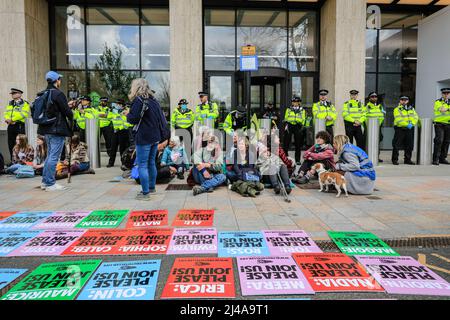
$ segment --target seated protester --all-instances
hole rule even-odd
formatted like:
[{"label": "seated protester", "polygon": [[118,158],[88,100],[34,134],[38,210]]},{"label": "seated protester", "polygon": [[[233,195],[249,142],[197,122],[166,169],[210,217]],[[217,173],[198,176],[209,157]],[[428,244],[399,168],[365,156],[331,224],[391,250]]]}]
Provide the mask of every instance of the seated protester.
[{"label": "seated protester", "polygon": [[243,181],[260,181],[260,175],[256,167],[257,158],[256,153],[256,148],[249,146],[249,142],[247,137],[239,137],[237,143],[237,148],[234,150],[233,159],[231,170],[227,170],[226,176],[230,183],[233,183],[240,180]]},{"label": "seated protester", "polygon": [[316,173],[312,167],[317,163],[322,163],[326,170],[335,170],[334,152],[334,148],[331,144],[331,135],[326,131],[319,131],[316,136],[316,144],[309,149],[304,153],[304,158],[305,160],[300,168],[299,175],[295,181],[296,183],[303,184],[307,184],[310,180]]},{"label": "seated protester", "polygon": [[334,138],[334,147],[338,155],[339,160],[336,164],[336,168],[337,172],[345,176],[348,192],[357,195],[369,195],[373,193],[376,177],[376,173],[374,169],[373,164],[368,158],[368,155],[360,148],[351,144],[348,137],[344,135],[339,135]]},{"label": "seated protester", "polygon": [[42,173],[45,161],[47,157],[47,153],[48,149],[46,144],[45,137],[41,135],[37,135],[37,145],[35,151],[33,165],[34,170],[36,175],[42,175]]},{"label": "seated protester", "polygon": [[291,183],[289,177],[288,169],[280,157],[272,153],[270,143],[268,147],[260,147],[260,151],[258,159],[257,166],[260,172],[263,177],[263,183],[269,184],[273,187],[276,194],[280,194],[281,190],[280,183],[278,176],[278,173],[284,185],[287,193],[290,194],[292,190],[290,185]]},{"label": "seated protester", "polygon": [[178,179],[183,180],[184,178],[184,174],[185,170],[189,168],[189,165],[184,149],[181,144],[179,137],[173,137],[169,140],[169,144],[164,150],[162,156],[160,165],[163,167],[168,166],[171,172],[171,175],[177,175]]},{"label": "seated protester", "polygon": [[[70,166],[70,174],[74,175],[86,173],[87,174],[95,174],[94,170],[90,168],[90,163],[89,158],[87,152],[88,147],[86,143],[80,141],[80,137],[76,135],[72,137],[71,142],[72,143],[66,144],[66,160],[58,167],[56,179],[62,179],[67,177],[69,172],[69,164]],[[67,159],[70,159],[70,164],[69,162]]]},{"label": "seated protester", "polygon": [[280,139],[278,135],[276,135],[274,139],[274,143],[278,146],[278,155],[279,157],[286,166],[288,170],[289,177],[292,176],[296,166],[296,163],[294,159],[290,158],[283,148],[280,143]]},{"label": "seated protester", "polygon": [[195,152],[193,158],[194,166],[192,170],[193,177],[195,182],[200,185],[193,188],[193,195],[195,196],[205,192],[213,192],[213,189],[223,184],[226,180],[226,176],[222,173],[223,159],[223,154],[219,143],[217,137],[213,136],[209,136],[206,146],[203,146]]},{"label": "seated protester", "polygon": [[6,173],[11,174],[15,174],[17,170],[23,166],[32,166],[34,158],[34,150],[32,146],[28,144],[28,140],[27,136],[23,134],[19,134],[16,138],[16,144],[13,149],[12,161],[12,165],[6,169]]}]

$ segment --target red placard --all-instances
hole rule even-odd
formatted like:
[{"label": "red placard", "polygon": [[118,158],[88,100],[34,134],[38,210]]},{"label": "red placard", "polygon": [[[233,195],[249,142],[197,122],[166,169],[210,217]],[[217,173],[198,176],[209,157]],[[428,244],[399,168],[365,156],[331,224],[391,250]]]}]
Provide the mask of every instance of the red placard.
[{"label": "red placard", "polygon": [[384,292],[384,289],[356,262],[346,255],[341,253],[295,253],[293,257],[310,284],[314,291],[319,292]]},{"label": "red placard", "polygon": [[3,212],[0,212],[0,221],[5,219],[15,214],[16,213],[18,212],[16,211],[7,211]]},{"label": "red placard", "polygon": [[177,258],[175,261],[161,296],[162,299],[187,298],[235,298],[235,293],[234,276],[232,258]]},{"label": "red placard", "polygon": [[140,230],[128,230],[127,236],[120,243],[117,249],[113,254],[135,255],[150,254],[164,254],[167,252],[173,231],[173,229],[164,229]]},{"label": "red placard", "polygon": [[213,226],[214,210],[180,210],[174,220],[171,226],[182,227],[209,227]]},{"label": "red placard", "polygon": [[119,230],[115,229],[113,230],[90,230],[88,231],[62,253],[62,255],[111,255],[116,253],[120,244],[129,234],[129,230]]},{"label": "red placard", "polygon": [[126,228],[130,229],[134,228],[138,229],[152,227],[168,226],[168,210],[147,210],[145,211],[135,211],[131,212],[127,222]]}]

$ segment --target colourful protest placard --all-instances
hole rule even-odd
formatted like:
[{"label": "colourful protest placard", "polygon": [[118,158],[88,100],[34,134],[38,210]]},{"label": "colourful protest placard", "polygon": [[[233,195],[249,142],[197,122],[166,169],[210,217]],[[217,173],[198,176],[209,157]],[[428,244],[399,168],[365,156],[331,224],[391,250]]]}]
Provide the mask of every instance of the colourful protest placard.
[{"label": "colourful protest placard", "polygon": [[17,231],[28,230],[41,221],[52,214],[54,212],[19,212],[5,219],[0,221],[0,232],[5,231]]},{"label": "colourful protest placard", "polygon": [[133,228],[144,228],[153,227],[168,226],[168,210],[147,210],[145,211],[135,211],[131,212],[127,222],[126,228],[130,229]]},{"label": "colourful protest placard", "polygon": [[112,252],[112,254],[137,255],[144,254],[165,254],[168,249],[173,230],[167,228],[163,229],[139,230],[128,230],[126,236],[119,244],[117,250]]},{"label": "colourful protest placard", "polygon": [[109,255],[116,253],[120,244],[129,234],[127,230],[89,230],[83,234],[80,238],[70,245],[61,255]]},{"label": "colourful protest placard", "polygon": [[264,230],[263,233],[269,249],[272,256],[291,256],[292,253],[321,253],[322,251],[309,236],[308,234],[303,231],[299,230],[287,231],[278,231]]},{"label": "colourful protest placard", "polygon": [[255,256],[271,256],[266,242],[262,233],[258,231],[245,231],[241,232],[219,232],[219,241],[218,256],[222,257]]},{"label": "colourful protest placard", "polygon": [[84,260],[82,261],[76,261],[58,262],[42,264],[37,268],[25,277],[1,298],[1,300],[73,300],[100,264],[102,260]]},{"label": "colourful protest placard", "polygon": [[178,254],[217,254],[217,230],[214,228],[206,228],[202,229],[175,229],[175,230],[172,236],[167,254],[173,255]]},{"label": "colourful protest placard", "polygon": [[292,255],[304,275],[305,275],[314,291],[319,292],[384,292],[383,288],[358,264],[348,256],[342,253],[297,253]]},{"label": "colourful protest placard", "polygon": [[299,269],[295,262],[291,257],[285,256],[277,257],[241,257],[237,258],[238,269],[242,294],[243,296],[264,295],[279,295],[302,294],[315,294],[307,280]]},{"label": "colourful protest placard", "polygon": [[5,219],[15,214],[16,213],[18,212],[16,211],[7,211],[3,212],[0,212],[0,221]]},{"label": "colourful protest placard", "polygon": [[27,271],[27,269],[1,269],[0,267],[0,291]]},{"label": "colourful protest placard", "polygon": [[387,293],[394,294],[432,295],[439,296],[450,296],[450,284],[444,279],[428,268],[412,258],[407,256],[384,257],[364,256],[356,256],[357,259],[367,270],[381,285],[385,289]]},{"label": "colourful protest placard", "polygon": [[208,258],[176,258],[162,293],[161,299],[173,299],[180,298],[184,299],[195,298],[235,298],[235,292],[233,263],[231,258]]},{"label": "colourful protest placard", "polygon": [[35,230],[68,230],[72,229],[82,220],[89,215],[91,211],[72,211],[70,212],[56,212],[39,223],[35,225],[32,229]]},{"label": "colourful protest placard", "polygon": [[341,252],[351,256],[356,255],[363,255],[386,256],[398,256],[399,254],[392,249],[384,242],[375,235],[369,232],[348,232],[328,231],[328,234],[330,237],[339,248]]},{"label": "colourful protest placard", "polygon": [[15,232],[0,232],[0,256],[7,256],[11,252],[26,242],[39,235],[42,231],[19,231]]},{"label": "colourful protest placard", "polygon": [[178,227],[209,227],[213,226],[214,210],[180,210],[177,214],[171,226]]},{"label": "colourful protest placard", "polygon": [[141,260],[139,261],[112,262],[102,263],[93,275],[88,282],[76,300],[154,300],[156,287],[160,268],[161,260]]},{"label": "colourful protest placard", "polygon": [[80,222],[76,226],[76,228],[93,229],[113,229],[119,226],[124,218],[129,212],[129,210],[98,210],[94,211],[86,217]]},{"label": "colourful protest placard", "polygon": [[49,231],[43,232],[37,236],[30,240],[25,243],[15,250],[8,254],[8,256],[56,256],[60,255],[63,251],[80,237],[84,234],[85,230],[75,230],[73,231]]}]

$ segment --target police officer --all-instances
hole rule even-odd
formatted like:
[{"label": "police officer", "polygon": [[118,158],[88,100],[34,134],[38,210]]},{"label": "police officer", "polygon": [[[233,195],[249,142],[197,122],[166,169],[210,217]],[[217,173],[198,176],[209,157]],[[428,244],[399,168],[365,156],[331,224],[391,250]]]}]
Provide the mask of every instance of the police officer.
[{"label": "police officer", "polygon": [[305,125],[306,117],[306,112],[301,105],[302,99],[298,97],[294,97],[292,100],[292,104],[290,108],[286,109],[284,120],[285,125],[284,140],[284,148],[285,152],[288,152],[292,139],[292,135],[294,135],[295,149],[295,161],[300,165],[301,157],[301,152],[303,140],[303,126]]},{"label": "police officer", "polygon": [[185,99],[181,99],[179,102],[177,107],[172,114],[171,119],[171,124],[172,128],[177,129],[183,129],[188,131],[192,140],[192,128],[194,123],[195,117],[194,113],[188,106],[189,102]]},{"label": "police officer", "polygon": [[326,130],[333,139],[334,136],[334,126],[337,119],[337,113],[335,107],[331,101],[328,101],[328,95],[329,91],[324,89],[319,91],[319,101],[313,104],[313,108],[312,109],[314,120],[319,119],[324,119],[326,126]]},{"label": "police officer", "polygon": [[[367,111],[366,116],[367,120],[366,123],[366,127],[367,127],[369,119],[374,118],[378,119],[379,125],[379,143],[383,142],[382,127],[385,117],[385,113],[386,113],[383,106],[379,103],[378,102],[378,94],[375,92],[371,92],[368,97],[368,101],[366,105],[366,109]],[[381,159],[377,160],[381,163],[384,161]],[[380,150],[379,148],[379,152],[380,154]]]},{"label": "police officer", "polygon": [[399,150],[404,148],[404,163],[410,165],[414,165],[415,163],[411,161],[412,153],[414,146],[414,127],[417,125],[419,118],[413,106],[409,105],[409,96],[401,96],[399,105],[394,110],[394,129],[395,131],[393,141],[392,161],[394,165],[399,165],[398,159],[399,157]]},{"label": "police officer", "polygon": [[97,112],[91,105],[92,99],[88,96],[82,96],[81,99],[81,103],[78,107],[78,108],[74,113],[74,119],[77,125],[80,130],[80,138],[82,142],[86,142],[86,135],[85,131],[86,127],[86,119],[94,119],[98,118]]},{"label": "police officer", "polygon": [[279,111],[275,108],[273,102],[269,101],[264,109],[262,114],[261,115],[261,119],[267,119],[271,120],[272,127],[278,127],[278,124],[280,119],[280,115]]},{"label": "police officer", "polygon": [[342,115],[344,119],[345,129],[346,135],[349,137],[351,144],[355,138],[358,147],[365,150],[365,137],[362,128],[363,125],[366,120],[366,108],[362,102],[358,100],[359,91],[355,90],[350,90],[350,100],[344,103]]},{"label": "police officer", "polygon": [[113,130],[111,122],[108,118],[108,115],[110,111],[110,108],[108,104],[110,98],[106,97],[101,97],[99,107],[98,105],[97,115],[99,119],[100,135],[103,135],[104,138],[108,156],[110,156],[111,146],[111,142],[112,138]]},{"label": "police officer", "polygon": [[127,122],[127,117],[123,113],[125,110],[125,101],[122,99],[118,99],[109,113],[108,118],[111,122],[113,127],[113,131],[111,145],[111,149],[109,161],[107,168],[114,167],[117,153],[118,148],[121,156],[125,152],[130,145],[129,129],[133,126]]},{"label": "police officer", "polygon": [[228,114],[224,122],[223,127],[226,134],[233,136],[235,131],[238,130],[246,130],[247,128],[247,112],[245,107],[239,105],[236,109]]},{"label": "police officer", "polygon": [[23,91],[12,87],[10,92],[12,99],[8,104],[4,113],[5,122],[6,122],[8,126],[7,128],[8,146],[10,154],[11,160],[12,162],[12,151],[16,143],[16,138],[18,134],[25,134],[25,123],[26,119],[30,116],[30,106],[28,102],[22,99]]},{"label": "police officer", "polygon": [[434,119],[435,135],[434,144],[433,161],[433,165],[445,164],[449,164],[448,160],[446,160],[448,153],[450,142],[450,88],[444,88],[441,90],[443,98],[436,100],[434,107]]},{"label": "police officer", "polygon": [[196,116],[196,120],[200,122],[201,125],[204,125],[206,119],[212,119],[214,122],[219,116],[219,109],[217,104],[213,102],[209,102],[209,96],[207,92],[199,92],[200,104],[196,106],[195,112]]}]

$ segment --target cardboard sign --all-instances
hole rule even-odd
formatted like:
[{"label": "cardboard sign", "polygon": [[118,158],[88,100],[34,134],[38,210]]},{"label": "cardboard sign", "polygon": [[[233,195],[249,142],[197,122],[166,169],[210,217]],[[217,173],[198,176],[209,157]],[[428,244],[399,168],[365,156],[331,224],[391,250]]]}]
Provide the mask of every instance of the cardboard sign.
[{"label": "cardboard sign", "polygon": [[427,267],[422,265],[411,257],[404,256],[390,257],[356,256],[357,259],[368,271],[383,287],[387,293],[394,294],[434,295],[439,296],[450,296],[450,284],[444,279],[432,271]]},{"label": "cardboard sign", "polygon": [[387,256],[398,256],[399,254],[392,249],[384,242],[375,235],[369,232],[346,232],[328,231],[328,234],[342,252],[346,254],[351,256],[356,255],[364,255]]},{"label": "cardboard sign", "polygon": [[16,213],[18,212],[15,211],[7,211],[3,212],[0,212],[0,221],[5,219],[15,214]]},{"label": "cardboard sign", "polygon": [[293,257],[315,292],[384,292],[383,288],[358,264],[345,254],[339,253],[314,253],[310,254],[296,253]]},{"label": "cardboard sign", "polygon": [[147,211],[135,211],[131,212],[127,222],[126,228],[130,229],[133,228],[144,228],[153,227],[168,226],[168,210],[149,210]]},{"label": "cardboard sign", "polygon": [[171,229],[152,229],[150,230],[129,230],[125,238],[121,241],[117,250],[112,254],[138,255],[147,254],[164,254],[167,252],[172,234],[173,230]]},{"label": "cardboard sign", "polygon": [[28,270],[26,269],[0,269],[0,291],[23,274]]},{"label": "cardboard sign", "polygon": [[33,230],[69,230],[75,228],[76,225],[87,216],[89,215],[91,211],[74,211],[72,212],[56,212],[50,216],[44,219],[44,220],[33,227]]},{"label": "cardboard sign", "polygon": [[161,261],[159,260],[143,260],[141,261],[111,262],[101,264],[101,265],[90,279],[76,300],[154,300],[155,293]]},{"label": "cardboard sign", "polygon": [[278,257],[241,257],[237,258],[238,269],[239,273],[242,294],[243,296],[262,295],[274,295],[297,294],[314,294],[314,292],[306,279],[299,269],[294,260],[290,257],[284,256]]},{"label": "cardboard sign", "polygon": [[182,227],[209,227],[213,226],[214,210],[180,210],[174,220],[171,226]]},{"label": "cardboard sign", "polygon": [[74,242],[81,236],[83,235],[85,231],[78,230],[76,231],[48,231],[42,233],[25,243],[15,250],[8,254],[8,256],[57,256],[61,254],[64,250]]},{"label": "cardboard sign", "polygon": [[175,229],[168,249],[167,254],[217,254],[217,230],[214,228],[210,228],[208,229]]},{"label": "cardboard sign", "polygon": [[298,230],[290,231],[273,231],[267,230],[262,232],[263,233],[269,249],[272,256],[291,256],[292,253],[321,253],[322,251],[309,236],[308,234],[303,231]]},{"label": "cardboard sign", "polygon": [[183,298],[183,299],[196,298],[235,298],[235,293],[234,276],[232,258],[176,258],[161,296],[162,299]]},{"label": "cardboard sign", "polygon": [[85,260],[83,261],[72,261],[41,264],[39,267],[29,274],[0,299],[4,300],[73,300],[93,273],[101,263],[101,260]]},{"label": "cardboard sign", "polygon": [[21,212],[13,215],[5,219],[0,221],[0,231],[13,231],[11,230],[17,231],[28,230],[41,221],[52,214],[54,212]]},{"label": "cardboard sign", "polygon": [[219,257],[227,257],[250,256],[271,256],[266,242],[262,233],[257,231],[253,232],[246,232],[219,232],[219,248],[218,253]]},{"label": "cardboard sign", "polygon": [[35,237],[41,233],[41,231],[20,231],[16,232],[0,232],[0,256],[6,256],[17,248],[21,246],[21,245]]},{"label": "cardboard sign", "polygon": [[128,214],[129,210],[108,210],[102,211],[98,210],[91,213],[91,214],[84,218],[81,222],[76,225],[76,228],[95,229],[112,229],[118,227],[127,214]]},{"label": "cardboard sign", "polygon": [[68,247],[61,255],[109,255],[116,253],[121,242],[127,237],[128,233],[126,230],[90,230],[85,233],[77,240]]}]

